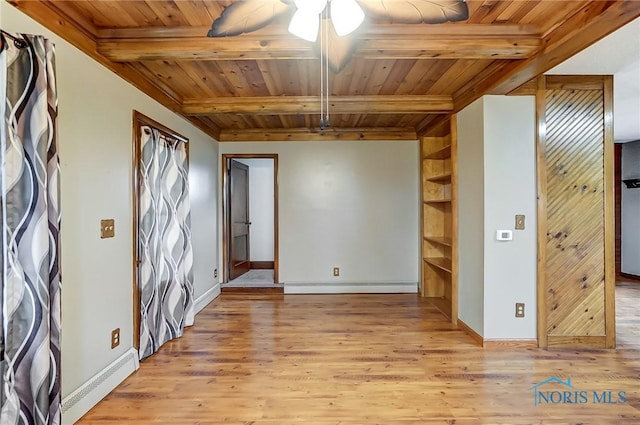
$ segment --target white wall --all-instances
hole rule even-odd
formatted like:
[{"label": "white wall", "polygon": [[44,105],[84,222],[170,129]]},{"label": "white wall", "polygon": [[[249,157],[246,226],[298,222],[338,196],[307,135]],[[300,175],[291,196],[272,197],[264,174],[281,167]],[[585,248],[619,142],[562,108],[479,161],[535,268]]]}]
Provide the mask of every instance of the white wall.
[{"label": "white wall", "polygon": [[250,261],[274,261],[274,160],[262,158],[256,159],[248,159],[245,158],[236,160],[249,166],[249,210],[251,226],[250,227]]},{"label": "white wall", "polygon": [[[458,113],[459,227],[459,318],[486,339],[536,339],[536,255],[537,233],[536,210],[535,97],[485,96]],[[513,230],[513,240],[509,242],[496,241],[496,230]],[[515,230],[515,214],[526,215],[526,230]],[[515,302],[525,302],[525,318],[515,318]]]},{"label": "white wall", "polygon": [[484,248],[483,240],[484,224],[484,127],[483,101],[479,99],[458,113],[457,120],[458,142],[458,257],[459,261],[458,278],[458,314],[460,319],[475,331],[482,336],[484,332]]},{"label": "white wall", "polygon": [[[537,243],[536,202],[535,101],[534,96],[484,96],[484,106],[484,253],[484,339],[536,339],[536,249]],[[496,231],[500,230],[513,230],[513,240],[508,242],[496,241]],[[515,230],[515,214],[526,215],[525,230]],[[525,302],[525,318],[515,318],[515,302]]]},{"label": "white wall", "polygon": [[[89,381],[99,372],[130,351],[133,343],[132,289],[132,109],[137,110],[169,127],[190,139],[190,171],[195,283],[196,298],[213,288],[213,270],[217,265],[217,167],[218,155],[216,142],[118,77],[5,2],[0,2],[0,23],[6,31],[47,35],[56,42],[57,81],[59,96],[59,136],[61,165],[62,245],[62,392],[65,397]],[[115,218],[115,238],[100,240],[99,223],[102,218]],[[121,328],[121,345],[114,350],[110,349],[110,333],[115,328]]]},{"label": "white wall", "polygon": [[[640,274],[640,189],[628,189],[622,182],[622,220],[621,237],[622,261],[621,272],[639,276]],[[627,143],[622,145],[622,179],[629,179],[640,178],[640,141]]]},{"label": "white wall", "polygon": [[[368,142],[337,141],[327,142],[220,143],[220,153],[275,153],[279,155],[279,207],[280,281],[285,283],[285,292],[406,291],[417,292],[419,257],[418,251],[419,235],[419,194],[418,141]],[[340,267],[340,277],[332,277],[332,267]]]}]

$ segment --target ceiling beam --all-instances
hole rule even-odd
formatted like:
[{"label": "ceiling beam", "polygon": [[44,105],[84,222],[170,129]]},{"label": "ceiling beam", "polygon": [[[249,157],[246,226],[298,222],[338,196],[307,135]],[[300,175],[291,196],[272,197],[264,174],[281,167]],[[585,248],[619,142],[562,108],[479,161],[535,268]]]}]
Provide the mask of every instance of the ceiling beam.
[{"label": "ceiling beam", "polygon": [[211,27],[209,24],[208,26],[155,26],[125,27],[102,28],[98,29],[96,34],[98,39],[132,39],[155,38],[178,38],[201,37],[207,34]]},{"label": "ceiling beam", "polygon": [[372,25],[367,28],[360,37],[361,42],[353,56],[380,59],[426,59],[430,58],[445,59],[521,59],[533,55],[541,46],[541,38],[540,29],[534,25],[502,24],[465,24],[454,25],[424,25],[408,24],[402,25],[394,24]]},{"label": "ceiling beam", "polygon": [[538,55],[516,64],[512,68],[506,75],[502,75],[498,84],[491,88],[491,94],[506,94],[516,89],[528,81],[558,65],[622,26],[640,16],[640,4],[636,1],[618,1],[614,3],[601,1],[587,3],[588,4],[558,27],[543,38],[543,46]]},{"label": "ceiling beam", "polygon": [[[525,60],[510,62],[493,75],[476,84],[471,91],[466,87],[454,94],[454,112],[458,112],[480,97],[486,94],[504,95],[512,92],[531,80],[556,66],[609,34],[640,16],[640,8],[637,1],[629,1],[620,0],[613,2],[597,1],[588,3],[565,21],[543,36],[541,50],[534,56]],[[418,135],[423,135],[429,126],[447,118],[443,116],[432,122],[429,116],[416,127]]]},{"label": "ceiling beam", "polygon": [[313,50],[313,45],[303,40],[280,36],[262,37],[248,34],[242,36],[222,38],[192,37],[175,39],[169,38],[120,39],[98,40],[98,51],[105,57],[114,62],[131,62],[157,60],[252,60],[285,59],[313,59],[318,58]]},{"label": "ceiling beam", "polygon": [[[172,111],[179,112],[181,108],[181,101],[175,93],[158,86],[147,79],[129,63],[114,63],[98,53],[95,39],[92,32],[97,31],[93,27],[87,29],[71,17],[60,10],[54,2],[48,2],[17,0],[10,0],[11,4],[71,44],[91,57],[99,63],[116,74]],[[190,122],[210,136],[217,139],[221,130],[217,126],[204,124],[198,117],[187,117]]]},{"label": "ceiling beam", "polygon": [[482,59],[486,60],[507,59],[524,59],[533,55],[542,46],[539,38],[496,38],[490,37],[486,38],[476,37],[465,39],[450,37],[442,37],[437,39],[421,40],[408,38],[378,39],[364,40],[356,49],[353,56],[365,59]]},{"label": "ceiling beam", "polygon": [[[181,111],[184,115],[238,114],[267,115],[320,114],[320,98],[316,96],[272,96],[270,97],[224,97],[193,100],[184,100]],[[329,101],[329,107],[332,114],[382,114],[389,113],[398,114],[445,113],[453,109],[453,99],[449,96],[393,95],[366,96],[330,96]]]},{"label": "ceiling beam", "polygon": [[[389,24],[370,26],[359,35],[360,40],[353,56],[364,58],[410,59],[449,58],[489,59],[521,59],[533,55],[541,46],[540,35],[536,28],[524,25],[490,25],[472,24],[443,26],[433,25],[412,25]],[[313,44],[291,36],[276,25],[259,31],[234,37],[210,38],[203,35],[194,35],[194,29],[174,28],[170,30],[153,28],[143,29],[101,30],[100,34],[110,38],[98,38],[98,52],[112,61],[121,62],[152,60],[228,60],[317,59]]]},{"label": "ceiling beam", "polygon": [[267,129],[229,130],[222,130],[220,134],[219,142],[252,142],[261,141],[265,142],[282,141],[293,142],[316,141],[368,141],[379,140],[392,141],[417,140],[417,135],[413,129],[401,128],[331,128],[323,130],[316,129],[296,128],[291,129]]},{"label": "ceiling beam", "polygon": [[[474,24],[464,23],[453,25],[405,24],[386,24],[364,25],[357,32],[363,40],[369,37],[385,37],[396,36],[405,37],[409,36],[418,37],[455,36],[478,36],[540,38],[541,30],[537,26],[530,24]],[[205,37],[211,26],[144,26],[146,27],[127,27],[99,28],[95,30],[97,38],[104,39],[184,38]],[[284,25],[273,25],[273,24],[241,36],[253,35],[268,38],[274,36],[292,37]]]}]

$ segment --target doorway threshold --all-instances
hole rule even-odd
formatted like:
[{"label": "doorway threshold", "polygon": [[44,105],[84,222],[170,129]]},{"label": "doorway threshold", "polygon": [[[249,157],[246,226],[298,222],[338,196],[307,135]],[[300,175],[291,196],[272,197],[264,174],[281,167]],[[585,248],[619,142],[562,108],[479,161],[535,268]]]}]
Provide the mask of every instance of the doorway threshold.
[{"label": "doorway threshold", "polygon": [[221,291],[228,293],[284,293],[284,285],[279,283],[274,283],[274,270],[250,270],[250,271],[235,279],[227,283],[221,284]]}]

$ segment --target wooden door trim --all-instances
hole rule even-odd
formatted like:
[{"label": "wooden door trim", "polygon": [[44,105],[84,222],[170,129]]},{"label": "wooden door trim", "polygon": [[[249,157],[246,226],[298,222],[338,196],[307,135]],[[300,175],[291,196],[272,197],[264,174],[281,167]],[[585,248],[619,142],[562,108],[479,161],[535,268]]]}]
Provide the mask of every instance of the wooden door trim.
[{"label": "wooden door trim", "polygon": [[604,128],[604,197],[605,207],[604,216],[605,266],[605,318],[606,348],[615,348],[616,343],[615,326],[615,196],[614,148],[613,129],[613,76],[603,76]]},{"label": "wooden door trim", "polygon": [[615,180],[615,229],[616,245],[615,250],[616,260],[616,281],[630,281],[636,283],[640,282],[640,276],[622,272],[621,265],[622,245],[621,247],[622,219],[622,167],[622,157],[623,143],[614,144],[615,168],[614,167]]},{"label": "wooden door trim", "polygon": [[228,195],[229,180],[228,176],[229,170],[228,162],[232,159],[273,159],[274,163],[274,262],[274,283],[279,283],[279,210],[278,212],[279,204],[278,178],[279,174],[278,169],[278,154],[222,154],[222,162],[221,166],[222,180],[222,261],[222,283],[227,283],[229,278],[229,252],[228,254],[230,233],[229,224],[229,202]]},{"label": "wooden door trim", "polygon": [[537,123],[536,127],[537,189],[537,194],[538,198],[537,207],[538,234],[537,239],[537,326],[538,346],[545,349],[548,345],[547,323],[546,282],[546,239],[547,227],[546,212],[547,190],[546,159],[546,127],[545,90],[546,86],[545,77],[542,76],[537,79],[536,94],[536,117]]},{"label": "wooden door trim", "polygon": [[132,111],[132,206],[133,210],[132,219],[132,281],[133,303],[133,347],[137,350],[139,349],[140,335],[140,295],[138,277],[138,270],[139,260],[138,255],[139,221],[138,210],[139,206],[140,184],[140,140],[138,136],[140,126],[146,125],[155,128],[167,136],[184,142],[186,147],[187,163],[189,160],[189,144],[187,138],[136,110]]},{"label": "wooden door trim", "polygon": [[622,279],[621,262],[621,233],[622,219],[621,215],[622,187],[621,189],[622,181],[621,176],[622,144],[614,144],[614,198],[615,206],[614,204],[615,220],[615,274],[616,280]]},{"label": "wooden door trim", "polygon": [[451,228],[452,248],[451,257],[452,263],[451,286],[451,321],[455,326],[458,320],[459,300],[459,280],[458,235],[458,158],[457,148],[458,150],[457,114],[453,114],[450,118],[450,132],[451,154],[451,171],[452,181],[451,188],[452,192],[451,209]]}]

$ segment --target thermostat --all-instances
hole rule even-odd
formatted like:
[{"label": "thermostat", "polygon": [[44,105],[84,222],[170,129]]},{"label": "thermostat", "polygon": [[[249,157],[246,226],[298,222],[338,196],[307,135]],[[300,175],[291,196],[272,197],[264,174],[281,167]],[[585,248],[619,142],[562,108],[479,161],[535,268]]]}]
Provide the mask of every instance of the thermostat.
[{"label": "thermostat", "polygon": [[513,238],[512,231],[510,230],[498,230],[497,233],[497,240],[500,241],[511,241]]}]

